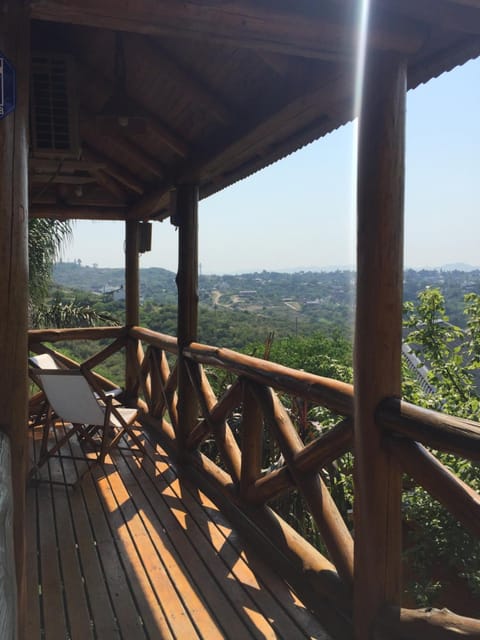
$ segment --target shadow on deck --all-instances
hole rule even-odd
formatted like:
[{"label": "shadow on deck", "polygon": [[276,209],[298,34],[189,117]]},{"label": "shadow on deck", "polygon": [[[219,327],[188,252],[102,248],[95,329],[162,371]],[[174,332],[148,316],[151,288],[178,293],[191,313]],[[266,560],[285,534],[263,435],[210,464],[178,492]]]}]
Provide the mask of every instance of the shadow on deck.
[{"label": "shadow on deck", "polygon": [[[175,638],[315,638],[326,640],[329,636],[283,581],[260,559],[247,550],[225,517],[209,499],[189,482],[178,476],[175,467],[161,448],[146,436],[146,456],[136,457],[126,447],[112,452],[103,468],[97,467],[76,489],[43,483],[30,487],[27,492],[28,534],[27,584],[28,594],[26,637],[50,640],[123,638],[127,640]],[[60,482],[75,481],[79,462],[62,456],[42,467],[40,477]],[[32,459],[38,448],[40,431],[33,431]],[[71,450],[63,449],[62,454],[74,454],[78,443],[72,442]]]}]

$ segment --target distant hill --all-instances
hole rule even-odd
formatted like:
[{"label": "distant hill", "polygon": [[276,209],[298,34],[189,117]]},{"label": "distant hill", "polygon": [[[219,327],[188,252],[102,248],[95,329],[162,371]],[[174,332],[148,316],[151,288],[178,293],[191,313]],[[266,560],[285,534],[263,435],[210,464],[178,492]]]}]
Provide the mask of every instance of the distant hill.
[{"label": "distant hill", "polygon": [[449,272],[451,271],[470,272],[479,270],[479,268],[465,263],[454,263],[450,264],[444,265],[440,267],[440,270]]},{"label": "distant hill", "polygon": [[[213,309],[223,308],[234,312],[245,311],[270,317],[274,314],[288,315],[294,318],[323,319],[351,323],[355,288],[355,273],[351,270],[328,271],[306,271],[291,273],[269,272],[265,271],[236,275],[199,275],[199,293],[200,303]],[[480,294],[480,270],[458,268],[465,265],[458,264],[438,269],[406,270],[404,277],[404,300],[415,300],[419,292],[427,287],[439,287],[446,298],[446,308],[452,323],[464,326],[463,301],[464,295],[471,292]],[[124,268],[103,268],[66,262],[55,265],[53,274],[54,282],[60,286],[101,294],[124,284]],[[174,273],[163,268],[146,268],[140,270],[141,292],[142,301],[162,305],[177,305],[177,291]]]},{"label": "distant hill", "polygon": [[[76,263],[61,262],[55,265],[53,271],[53,280],[57,285],[98,293],[102,293],[113,287],[123,286],[125,277],[123,268],[104,268],[92,266],[86,266]],[[162,268],[141,268],[142,296],[154,297],[166,294],[170,297],[176,294],[175,273]]]}]

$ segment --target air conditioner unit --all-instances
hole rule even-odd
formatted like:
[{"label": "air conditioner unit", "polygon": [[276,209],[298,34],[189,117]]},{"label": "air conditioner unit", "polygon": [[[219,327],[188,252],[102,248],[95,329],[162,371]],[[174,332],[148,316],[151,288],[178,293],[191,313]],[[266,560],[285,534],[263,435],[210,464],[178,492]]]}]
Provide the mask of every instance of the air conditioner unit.
[{"label": "air conditioner unit", "polygon": [[77,95],[75,79],[74,64],[72,57],[65,54],[33,52],[32,56],[31,77],[30,115],[31,127],[31,152],[34,157],[61,158],[78,158],[80,151],[79,120]]}]

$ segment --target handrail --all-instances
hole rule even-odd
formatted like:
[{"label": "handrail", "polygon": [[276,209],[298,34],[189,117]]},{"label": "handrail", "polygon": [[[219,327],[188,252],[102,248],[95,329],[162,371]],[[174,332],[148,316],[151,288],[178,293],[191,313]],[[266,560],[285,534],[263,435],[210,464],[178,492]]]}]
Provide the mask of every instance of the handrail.
[{"label": "handrail", "polygon": [[275,363],[251,356],[240,354],[232,350],[204,345],[197,343],[192,343],[183,350],[183,355],[200,364],[215,366],[259,383],[321,405],[341,415],[348,416],[353,416],[353,386],[346,383],[289,368]]},{"label": "handrail", "polygon": [[376,417],[377,421],[385,431],[402,435],[438,450],[456,454],[471,460],[480,460],[480,423],[455,417],[435,411],[422,408],[396,398],[387,398],[381,402],[376,411]]},{"label": "handrail", "polygon": [[54,342],[76,340],[94,340],[114,338],[120,337],[128,334],[128,328],[124,327],[87,327],[84,328],[48,329],[36,329],[28,331],[28,342],[31,344],[42,342]]},{"label": "handrail", "polygon": [[177,338],[141,327],[135,326],[129,328],[128,335],[133,338],[144,341],[148,345],[154,346],[173,354],[178,354]]}]

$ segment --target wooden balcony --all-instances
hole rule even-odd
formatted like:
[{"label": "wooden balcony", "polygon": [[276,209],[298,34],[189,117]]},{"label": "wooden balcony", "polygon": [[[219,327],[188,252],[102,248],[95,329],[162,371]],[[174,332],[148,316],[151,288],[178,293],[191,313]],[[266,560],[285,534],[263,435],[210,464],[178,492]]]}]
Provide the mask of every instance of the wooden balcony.
[{"label": "wooden balcony", "polygon": [[[79,366],[56,349],[56,343],[78,339],[103,339],[103,348],[80,366],[88,371],[124,349],[131,386],[124,393],[142,409],[138,433],[146,445],[146,455],[134,455],[127,441],[75,488],[40,483],[28,489],[28,638],[100,637],[165,638],[228,637],[351,638],[354,540],[321,474],[321,469],[353,447],[353,390],[352,386],[225,350],[193,343],[179,354],[176,339],[140,327],[30,331],[30,348],[34,353],[49,352],[67,367]],[[424,444],[473,460],[480,459],[480,425],[387,399],[376,410],[383,433],[383,442],[395,464],[432,494],[474,535],[480,535],[480,498],[425,449]],[[385,609],[375,622],[376,638],[455,638],[460,631],[468,638],[479,637],[480,622],[445,611]],[[300,492],[326,546],[325,555],[302,538],[272,508],[275,498]],[[338,417],[338,424],[309,443],[302,442],[289,409],[289,396],[332,410]],[[76,481],[79,464],[64,455],[78,455],[80,445],[71,439],[71,449],[42,468],[43,479],[61,483]],[[179,420],[177,394],[179,360],[188,369],[190,412],[197,417],[189,429]],[[273,469],[261,469],[266,433],[284,460]],[[208,378],[215,370],[228,372],[231,381],[217,399]],[[32,463],[38,455],[38,429],[31,430]],[[58,437],[64,427],[59,425],[52,437]]]},{"label": "wooden balcony", "polygon": [[[180,476],[176,467],[152,435],[139,430],[147,451],[141,458],[131,455],[126,441],[109,456],[105,465],[85,477],[77,489],[40,482],[27,490],[28,536],[28,603],[27,638],[68,638],[85,640],[89,638],[274,638],[329,638],[316,618],[306,608],[287,585],[261,557],[246,546],[216,505],[192,483]],[[75,439],[60,458],[52,458],[41,470],[41,479],[60,483],[76,481],[79,462],[65,457],[65,453],[78,456],[81,452]],[[31,453],[33,460],[38,453],[39,428],[31,430]]]}]

